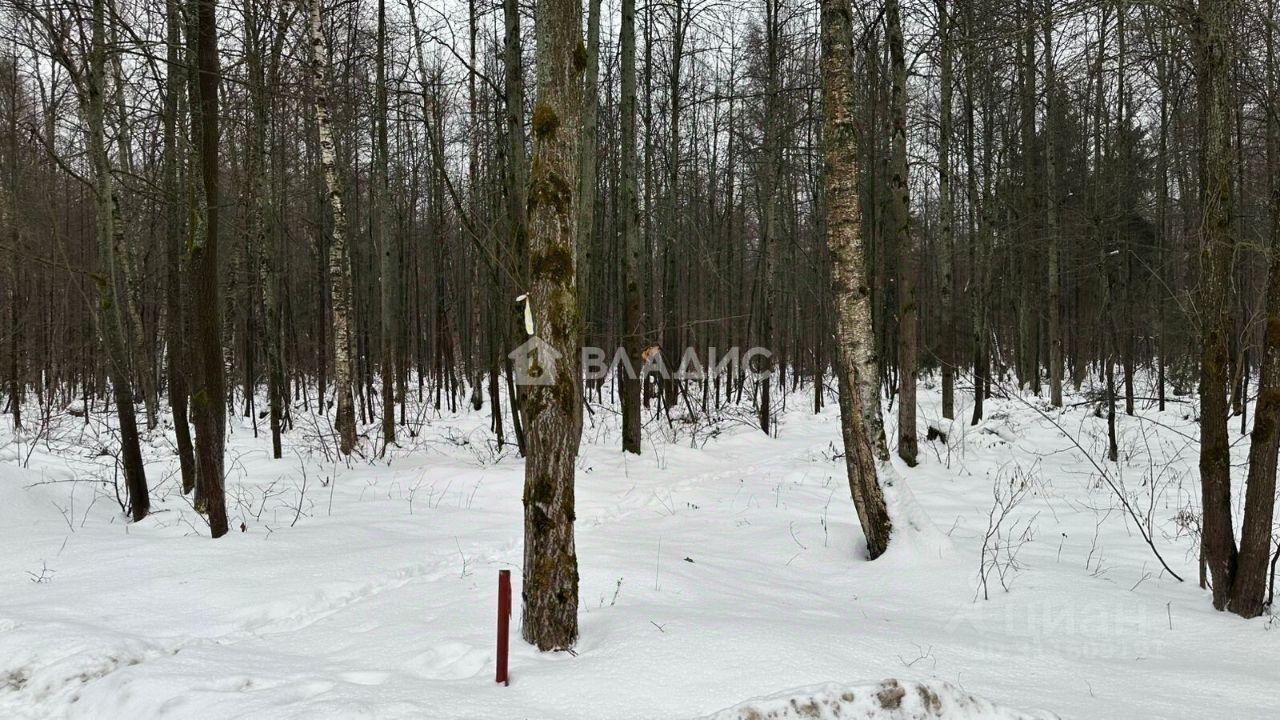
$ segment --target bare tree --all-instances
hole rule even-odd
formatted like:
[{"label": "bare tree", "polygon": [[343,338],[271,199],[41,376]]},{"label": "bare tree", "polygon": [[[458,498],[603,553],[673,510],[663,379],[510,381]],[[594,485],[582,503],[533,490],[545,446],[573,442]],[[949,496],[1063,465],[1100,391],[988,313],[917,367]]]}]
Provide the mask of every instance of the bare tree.
[{"label": "bare tree", "polygon": [[[94,280],[98,298],[98,311],[95,315],[96,326],[107,352],[107,366],[116,407],[120,433],[120,460],[130,497],[129,508],[134,521],[142,520],[149,512],[150,500],[140,448],[131,377],[131,354],[126,345],[125,287],[120,259],[126,251],[125,227],[107,145],[105,100],[109,57],[116,50],[108,44],[106,34],[106,0],[91,0],[87,30],[81,15],[74,20],[52,11],[47,15],[24,2],[19,5],[26,15],[43,30],[53,59],[67,72],[74,88],[84,129],[85,141],[91,173],[88,182],[93,192],[99,271]],[[68,28],[74,21],[80,42],[73,45]]]}]

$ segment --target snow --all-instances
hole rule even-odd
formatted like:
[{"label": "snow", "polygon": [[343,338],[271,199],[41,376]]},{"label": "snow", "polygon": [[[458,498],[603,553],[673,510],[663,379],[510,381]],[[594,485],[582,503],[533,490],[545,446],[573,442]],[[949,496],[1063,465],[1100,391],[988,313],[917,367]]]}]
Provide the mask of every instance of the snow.
[{"label": "snow", "polygon": [[[620,454],[617,414],[599,406],[587,420],[576,488],[581,637],[575,653],[540,654],[513,634],[510,687],[493,683],[496,571],[510,568],[519,596],[522,460],[491,444],[487,411],[454,415],[409,408],[426,423],[387,458],[358,458],[348,466],[326,458],[320,439],[329,424],[304,415],[285,441],[286,459],[272,461],[265,421],[256,440],[249,419],[232,418],[228,450],[230,535],[216,542],[180,492],[168,423],[143,443],[155,513],[139,524],[126,524],[114,494],[110,435],[99,414],[53,416],[49,442],[0,428],[0,718],[420,718],[661,718],[806,717],[808,702],[827,717],[942,717],[1280,718],[1280,649],[1273,617],[1247,621],[1215,611],[1197,584],[1195,521],[1198,505],[1194,408],[1186,401],[1120,418],[1121,458],[1112,478],[1150,525],[1157,550],[1186,583],[1164,572],[1109,486],[1044,411],[1096,458],[1104,458],[1105,422],[1084,405],[1051,411],[1041,399],[992,399],[982,425],[940,420],[938,391],[927,382],[921,389],[921,429],[935,423],[949,431],[949,442],[923,442],[917,468],[895,464],[889,497],[898,527],[888,554],[869,563],[845,480],[835,402],[815,417],[805,396],[790,397],[776,438],[766,438],[742,415],[727,412],[716,424],[650,421],[642,457]],[[887,677],[904,691],[897,709],[878,702]],[[1247,439],[1234,443],[1235,474],[1243,477]]]},{"label": "snow", "polygon": [[946,682],[914,682],[888,679],[876,685],[842,686],[832,683],[789,691],[748,701],[732,708],[707,716],[706,720],[922,720],[929,718],[952,720],[1051,720],[1057,716],[1044,713],[1025,713],[998,706],[984,699],[965,692]]}]

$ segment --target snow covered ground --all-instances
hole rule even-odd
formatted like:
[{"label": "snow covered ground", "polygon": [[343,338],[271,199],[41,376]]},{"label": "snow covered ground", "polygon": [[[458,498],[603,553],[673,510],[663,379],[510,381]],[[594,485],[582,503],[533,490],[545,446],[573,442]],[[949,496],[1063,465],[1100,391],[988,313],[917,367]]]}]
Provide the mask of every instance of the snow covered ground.
[{"label": "snow covered ground", "polygon": [[[1105,425],[1085,403],[1054,413],[1036,398],[994,400],[982,425],[955,424],[947,442],[922,442],[922,465],[898,469],[937,531],[912,533],[880,560],[868,563],[845,479],[835,405],[815,417],[806,396],[794,395],[773,439],[733,416],[699,424],[651,422],[643,457],[619,453],[617,413],[601,407],[587,421],[577,483],[582,637],[575,654],[539,654],[513,634],[510,687],[493,683],[495,592],[499,568],[520,572],[522,460],[492,447],[487,412],[427,417],[420,433],[386,459],[337,464],[323,456],[314,423],[302,422],[286,440],[286,460],[272,461],[268,434],[254,439],[249,419],[233,418],[228,446],[231,534],[215,543],[178,489],[169,433],[157,431],[146,447],[155,514],[138,525],[126,525],[115,499],[103,427],[66,414],[55,419],[56,440],[37,442],[0,429],[0,718],[458,718],[1049,717],[996,709],[991,703],[1074,718],[1280,718],[1280,636],[1271,617],[1248,621],[1215,612],[1196,582],[1196,428],[1189,403],[1120,419],[1122,463],[1108,468],[1181,583],[1164,570],[1112,490],[1085,456],[1104,458]],[[926,385],[921,394],[921,426],[940,417],[937,390]],[[1239,476],[1248,445],[1236,442]]]}]

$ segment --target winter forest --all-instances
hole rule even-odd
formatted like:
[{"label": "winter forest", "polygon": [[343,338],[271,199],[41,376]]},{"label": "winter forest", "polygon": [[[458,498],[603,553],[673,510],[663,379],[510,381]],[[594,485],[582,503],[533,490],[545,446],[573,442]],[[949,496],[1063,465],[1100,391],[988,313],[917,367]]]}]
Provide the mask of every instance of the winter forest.
[{"label": "winter forest", "polygon": [[1233,718],[1280,718],[1280,609],[1273,605],[1280,537],[1275,508],[1280,412],[1280,7],[1266,0],[0,0],[0,716],[16,718]]}]

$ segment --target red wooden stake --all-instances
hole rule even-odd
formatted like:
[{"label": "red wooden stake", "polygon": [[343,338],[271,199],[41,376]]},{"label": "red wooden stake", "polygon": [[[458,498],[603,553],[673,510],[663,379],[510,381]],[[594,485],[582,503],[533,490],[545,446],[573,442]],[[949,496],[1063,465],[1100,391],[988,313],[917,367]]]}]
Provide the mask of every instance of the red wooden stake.
[{"label": "red wooden stake", "polygon": [[509,685],[508,670],[509,622],[511,611],[511,577],[510,570],[499,570],[498,597],[496,681],[505,685]]}]

